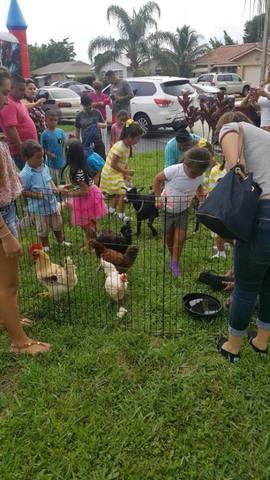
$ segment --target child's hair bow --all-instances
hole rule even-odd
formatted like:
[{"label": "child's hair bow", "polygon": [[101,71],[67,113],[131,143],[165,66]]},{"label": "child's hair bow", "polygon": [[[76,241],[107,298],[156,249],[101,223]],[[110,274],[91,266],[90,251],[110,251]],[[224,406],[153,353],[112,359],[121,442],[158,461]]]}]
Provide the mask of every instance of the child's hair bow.
[{"label": "child's hair bow", "polygon": [[126,129],[127,128],[132,125],[132,123],[135,121],[132,119],[128,119],[125,124]]},{"label": "child's hair bow", "polygon": [[207,143],[206,139],[202,138],[201,138],[198,143],[198,147],[203,148],[207,146]]}]

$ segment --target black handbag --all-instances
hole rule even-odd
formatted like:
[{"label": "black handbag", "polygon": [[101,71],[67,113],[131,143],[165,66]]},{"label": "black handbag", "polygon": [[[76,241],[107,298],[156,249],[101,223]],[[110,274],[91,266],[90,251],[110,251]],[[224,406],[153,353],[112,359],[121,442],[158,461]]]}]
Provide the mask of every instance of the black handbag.
[{"label": "black handbag", "polygon": [[244,241],[249,241],[253,232],[254,222],[259,202],[261,190],[257,183],[253,179],[253,173],[245,173],[245,167],[241,163],[243,143],[243,130],[240,126],[239,133],[239,152],[237,164],[221,179],[213,190],[209,194],[207,198],[197,211],[197,217],[202,224],[223,238]]}]

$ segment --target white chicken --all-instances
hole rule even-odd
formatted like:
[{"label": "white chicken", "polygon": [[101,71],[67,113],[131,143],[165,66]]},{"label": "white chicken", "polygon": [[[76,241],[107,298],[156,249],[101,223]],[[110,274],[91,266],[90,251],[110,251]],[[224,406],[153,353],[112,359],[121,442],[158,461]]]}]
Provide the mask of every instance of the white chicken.
[{"label": "white chicken", "polygon": [[70,256],[64,259],[64,268],[63,266],[52,263],[48,255],[47,255],[39,244],[34,244],[29,250],[35,262],[35,264],[37,279],[46,287],[47,291],[42,294],[47,295],[55,299],[59,298],[62,295],[72,290],[77,285],[78,281],[76,273],[76,268]]},{"label": "white chicken", "polygon": [[101,258],[100,261],[103,268],[106,276],[105,285],[105,289],[107,293],[116,304],[117,302],[118,308],[120,303],[123,299],[128,286],[128,279],[127,274],[124,273],[120,274],[114,265],[106,261]]}]

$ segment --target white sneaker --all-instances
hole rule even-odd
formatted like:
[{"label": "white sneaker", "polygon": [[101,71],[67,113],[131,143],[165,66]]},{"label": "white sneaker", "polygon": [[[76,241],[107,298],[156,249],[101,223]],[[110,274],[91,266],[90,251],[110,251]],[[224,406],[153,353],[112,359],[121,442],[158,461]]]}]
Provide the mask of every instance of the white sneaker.
[{"label": "white sneaker", "polygon": [[69,247],[73,244],[70,242],[64,241],[59,245],[64,246],[65,246]]},{"label": "white sneaker", "polygon": [[221,258],[226,258],[226,254],[225,251],[217,251],[217,253],[211,257],[212,259]]},{"label": "white sneaker", "polygon": [[130,220],[130,218],[124,214],[119,213],[118,216],[118,218],[122,221],[126,222]]}]

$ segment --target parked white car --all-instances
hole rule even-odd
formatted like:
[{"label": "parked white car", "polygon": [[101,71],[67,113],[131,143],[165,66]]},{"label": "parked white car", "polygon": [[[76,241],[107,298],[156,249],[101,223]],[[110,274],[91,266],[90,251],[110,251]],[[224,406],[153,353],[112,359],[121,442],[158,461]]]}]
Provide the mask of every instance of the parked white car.
[{"label": "parked white car", "polygon": [[80,101],[80,96],[69,88],[62,88],[58,87],[44,86],[38,90],[37,98],[46,98],[46,102],[44,103],[42,107],[44,111],[51,109],[56,110],[60,119],[75,119],[76,116],[82,109]]},{"label": "parked white car", "polygon": [[209,85],[214,86],[224,91],[229,94],[236,94],[240,95],[245,96],[247,95],[250,89],[250,84],[242,79],[239,75],[232,73],[208,73],[199,76],[197,82],[204,85]]},{"label": "parked white car", "polygon": [[[182,114],[182,109],[178,101],[178,97],[184,90],[190,92],[190,97],[197,100],[197,94],[190,84],[188,78],[163,76],[151,76],[149,77],[136,77],[127,79],[134,93],[134,97],[131,101],[131,116],[142,126],[145,135],[146,134],[160,127],[170,127],[176,118],[181,118]],[[108,108],[107,113],[107,120],[110,125],[111,122],[111,112]],[[102,91],[109,95],[110,93],[110,86],[108,86]]]}]

